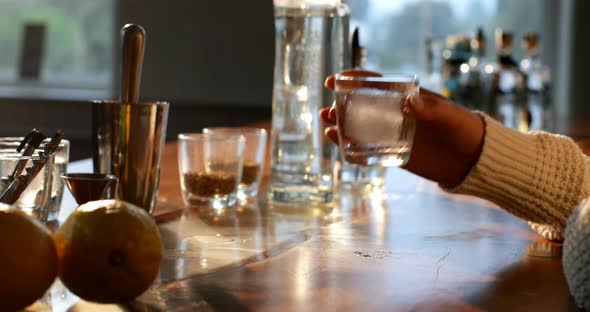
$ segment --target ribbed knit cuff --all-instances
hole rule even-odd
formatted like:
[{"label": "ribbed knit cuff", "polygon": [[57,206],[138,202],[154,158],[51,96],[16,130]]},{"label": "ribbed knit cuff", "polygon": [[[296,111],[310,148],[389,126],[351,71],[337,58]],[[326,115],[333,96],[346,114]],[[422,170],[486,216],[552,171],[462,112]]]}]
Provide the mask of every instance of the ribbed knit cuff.
[{"label": "ribbed knit cuff", "polygon": [[590,287],[589,283],[590,279],[590,244],[590,202],[586,201],[581,204],[579,208],[574,210],[568,221],[565,233],[565,238],[563,246],[563,255],[562,259],[564,275],[569,286],[570,292],[574,298],[578,306],[585,309],[585,311],[590,311]]},{"label": "ribbed knit cuff", "polygon": [[571,212],[588,193],[590,186],[585,167],[584,156],[575,143],[567,137],[540,132],[523,133],[505,127],[487,115],[482,114],[486,124],[486,133],[483,147],[479,160],[462,183],[449,191],[455,193],[474,195],[491,201],[513,214],[529,222],[534,229],[546,238],[553,240],[561,240],[563,229]]}]

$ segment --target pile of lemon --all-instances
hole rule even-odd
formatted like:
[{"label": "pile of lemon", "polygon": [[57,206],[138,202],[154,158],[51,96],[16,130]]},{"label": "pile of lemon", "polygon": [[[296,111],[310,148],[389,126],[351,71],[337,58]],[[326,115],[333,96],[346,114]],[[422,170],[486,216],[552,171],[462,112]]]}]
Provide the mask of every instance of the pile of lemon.
[{"label": "pile of lemon", "polygon": [[52,284],[57,276],[70,291],[85,300],[102,303],[112,303],[130,301],[144,292],[153,282],[157,276],[163,252],[161,238],[153,218],[142,209],[127,202],[116,200],[103,200],[87,203],[78,207],[58,230],[54,236],[44,225],[20,211],[8,205],[0,204],[0,276],[2,280],[0,284],[0,311],[12,311],[22,309],[32,304],[44,294]]}]

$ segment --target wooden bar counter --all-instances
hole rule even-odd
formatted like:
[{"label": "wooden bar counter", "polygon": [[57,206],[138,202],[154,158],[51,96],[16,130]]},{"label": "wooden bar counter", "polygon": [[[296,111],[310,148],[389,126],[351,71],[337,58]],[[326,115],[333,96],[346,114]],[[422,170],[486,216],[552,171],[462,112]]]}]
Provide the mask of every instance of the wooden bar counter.
[{"label": "wooden bar counter", "polygon": [[[389,171],[385,193],[368,196],[354,189],[339,190],[333,205],[328,207],[276,205],[263,200],[227,211],[201,211],[184,207],[181,197],[177,165],[177,145],[169,142],[166,146],[162,165],[159,197],[155,215],[159,223],[165,246],[165,256],[158,281],[134,303],[127,306],[102,306],[81,301],[56,282],[50,295],[53,311],[535,311],[575,311],[564,277],[561,264],[561,245],[541,239],[524,222],[483,200],[443,193],[435,184],[396,168]],[[89,168],[89,161],[77,165],[76,169]],[[69,199],[69,209],[64,208],[64,216],[74,207]]]}]

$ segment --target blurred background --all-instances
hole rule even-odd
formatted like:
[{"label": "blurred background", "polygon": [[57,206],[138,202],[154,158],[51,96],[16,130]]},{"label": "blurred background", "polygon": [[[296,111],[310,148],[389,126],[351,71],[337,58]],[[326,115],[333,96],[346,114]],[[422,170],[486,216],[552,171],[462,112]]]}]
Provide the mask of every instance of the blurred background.
[{"label": "blurred background", "polygon": [[[274,60],[274,26],[272,1],[218,0],[214,1],[160,0],[0,0],[0,136],[23,135],[34,126],[48,133],[61,128],[72,142],[72,159],[90,157],[91,108],[88,100],[117,98],[119,91],[120,28],[126,23],[139,23],[147,30],[147,37],[141,94],[144,100],[166,100],[172,102],[168,130],[169,140],[184,131],[200,131],[204,126],[235,125],[270,119]],[[583,142],[590,134],[590,126],[586,126],[590,110],[583,90],[589,67],[588,19],[582,13],[590,11],[590,2],[580,0],[345,0],[349,7],[351,32],[358,28],[360,44],[367,52],[363,67],[383,72],[419,74],[423,85],[448,95],[468,106],[495,114],[508,123],[510,109],[471,104],[448,83],[454,65],[461,72],[474,54],[472,40],[484,37],[486,44],[477,50],[478,62],[496,70],[501,48],[496,40],[497,29],[511,35],[511,57],[518,65],[530,55],[522,45],[524,34],[535,33],[538,37],[538,50],[536,56],[543,67],[543,122],[532,128],[565,133]],[[470,42],[471,54],[458,64],[451,56],[462,48],[460,42]]]}]

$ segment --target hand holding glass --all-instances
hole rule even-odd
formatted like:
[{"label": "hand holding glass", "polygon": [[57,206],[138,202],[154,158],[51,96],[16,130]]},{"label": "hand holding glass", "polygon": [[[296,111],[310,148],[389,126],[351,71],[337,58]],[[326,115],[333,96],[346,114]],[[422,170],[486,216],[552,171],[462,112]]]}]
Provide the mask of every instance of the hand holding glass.
[{"label": "hand holding glass", "polygon": [[335,78],[336,114],[340,147],[345,161],[356,164],[365,165],[400,166],[405,164],[409,158],[413,141],[416,121],[413,116],[407,113],[405,102],[408,96],[419,93],[419,82],[416,75],[393,75],[378,77],[352,76],[337,75]]}]

